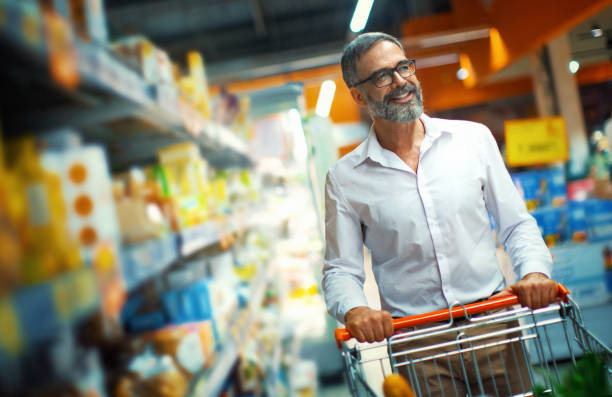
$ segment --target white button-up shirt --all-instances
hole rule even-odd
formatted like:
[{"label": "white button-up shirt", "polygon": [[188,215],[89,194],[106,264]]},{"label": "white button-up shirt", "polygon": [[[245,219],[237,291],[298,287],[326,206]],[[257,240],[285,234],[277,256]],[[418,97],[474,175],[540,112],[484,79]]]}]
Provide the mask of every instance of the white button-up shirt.
[{"label": "white button-up shirt", "polygon": [[446,308],[457,301],[464,304],[486,297],[506,286],[496,256],[488,212],[492,215],[498,227],[498,237],[508,252],[517,275],[521,277],[531,272],[540,272],[550,276],[552,260],[534,218],[530,215],[511,180],[492,135],[486,126],[474,122],[436,119],[424,115],[420,118],[425,127],[425,136],[420,148],[418,172],[414,171],[394,153],[381,147],[373,130],[360,146],[337,162],[328,173],[326,183],[326,250],[324,264],[323,290],[329,313],[342,322],[347,311],[356,306],[368,306],[363,290],[364,279],[363,244],[371,250],[373,272],[379,288],[382,309],[388,311],[394,316],[406,316]]}]

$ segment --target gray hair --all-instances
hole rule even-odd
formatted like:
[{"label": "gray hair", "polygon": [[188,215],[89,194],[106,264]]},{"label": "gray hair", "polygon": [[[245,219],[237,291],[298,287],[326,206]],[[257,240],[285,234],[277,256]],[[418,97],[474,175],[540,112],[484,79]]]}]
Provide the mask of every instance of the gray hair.
[{"label": "gray hair", "polygon": [[341,60],[342,77],[349,88],[351,87],[359,81],[359,77],[357,75],[357,62],[373,45],[380,41],[385,40],[389,41],[395,44],[404,51],[402,44],[394,37],[385,33],[379,32],[372,32],[359,35],[354,39],[345,47]]}]

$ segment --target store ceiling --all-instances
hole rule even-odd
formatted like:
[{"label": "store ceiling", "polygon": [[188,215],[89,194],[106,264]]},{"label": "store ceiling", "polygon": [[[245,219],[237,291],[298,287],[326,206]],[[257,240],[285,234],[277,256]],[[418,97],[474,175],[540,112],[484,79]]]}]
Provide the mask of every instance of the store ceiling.
[{"label": "store ceiling", "polygon": [[[349,23],[357,0],[105,0],[108,22],[113,38],[134,34],[142,34],[169,52],[173,60],[182,61],[187,51],[194,49],[201,51],[207,63],[207,71],[212,82],[258,77],[292,70],[337,63],[342,49],[350,37]],[[400,36],[402,23],[409,18],[450,11],[450,0],[375,0],[366,30],[373,31],[380,30]]]},{"label": "store ceiling", "polygon": [[[173,60],[182,63],[187,51],[194,49],[202,52],[207,63],[207,72],[212,83],[221,83],[233,80],[242,80],[337,63],[344,45],[352,37],[348,27],[357,0],[105,0],[108,22],[113,38],[136,34],[144,35],[169,52]],[[451,11],[451,0],[376,0],[366,27],[368,31],[384,31],[400,37],[402,23],[411,18]],[[591,26],[598,25],[612,37],[612,6],[600,14],[573,28],[569,33],[572,51],[577,59],[586,64],[612,59],[612,40],[605,37],[595,38],[589,36]],[[518,62],[500,73],[498,79],[508,78],[528,72],[525,62]]]}]

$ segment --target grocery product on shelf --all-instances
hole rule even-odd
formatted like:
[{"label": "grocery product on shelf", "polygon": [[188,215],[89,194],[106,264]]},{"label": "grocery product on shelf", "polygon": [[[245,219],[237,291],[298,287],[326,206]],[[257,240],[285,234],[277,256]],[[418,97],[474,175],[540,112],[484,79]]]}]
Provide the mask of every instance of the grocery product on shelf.
[{"label": "grocery product on shelf", "polygon": [[103,0],[39,0],[39,4],[48,10],[52,10],[71,23],[74,30],[78,35],[80,39],[87,41],[93,41],[100,44],[106,44],[108,36],[104,10]]},{"label": "grocery product on shelf", "polygon": [[189,69],[189,74],[188,78],[182,78],[180,85],[182,89],[190,95],[192,102],[196,108],[205,118],[210,119],[211,117],[209,88],[203,59],[200,53],[196,51],[191,51],[187,53],[187,62]]},{"label": "grocery product on shelf", "polygon": [[82,263],[81,256],[76,241],[69,232],[67,216],[61,180],[59,175],[44,169],[33,138],[25,138],[13,144],[17,147],[15,151],[14,171],[20,186],[16,187],[15,193],[26,205],[26,211],[27,215],[20,226],[20,233],[25,254],[22,266],[21,281],[29,284],[47,280],[63,272],[80,268]]},{"label": "grocery product on shelf", "polygon": [[209,188],[208,183],[208,166],[205,160],[201,157],[198,147],[193,143],[186,142],[163,148],[158,151],[160,166],[157,174],[164,184],[163,191],[172,203],[177,222],[177,229],[189,228],[205,222],[210,216],[208,197]]},{"label": "grocery product on shelf", "polygon": [[163,197],[161,189],[153,175],[153,171],[146,171],[139,168],[132,168],[128,173],[115,177],[113,183],[113,192],[119,225],[124,243],[134,244],[153,239],[158,239],[169,232],[170,227],[175,221],[169,200]]}]

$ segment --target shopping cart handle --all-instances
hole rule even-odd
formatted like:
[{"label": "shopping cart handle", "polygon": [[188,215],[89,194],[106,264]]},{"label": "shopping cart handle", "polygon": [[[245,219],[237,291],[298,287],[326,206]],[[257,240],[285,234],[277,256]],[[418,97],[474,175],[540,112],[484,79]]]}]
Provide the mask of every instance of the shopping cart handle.
[{"label": "shopping cart handle", "polygon": [[[519,303],[518,295],[514,294],[496,298],[491,298],[487,300],[462,306],[455,306],[450,310],[444,309],[428,313],[399,318],[392,320],[394,331],[401,329],[435,322],[448,321],[451,313],[453,318],[464,317],[466,314],[471,315],[481,313],[487,311],[515,305]],[[335,328],[335,336],[339,349],[341,346],[341,342],[346,341],[352,338],[351,332],[344,328]],[[569,290],[563,285],[557,282],[557,296],[566,303]]]}]

